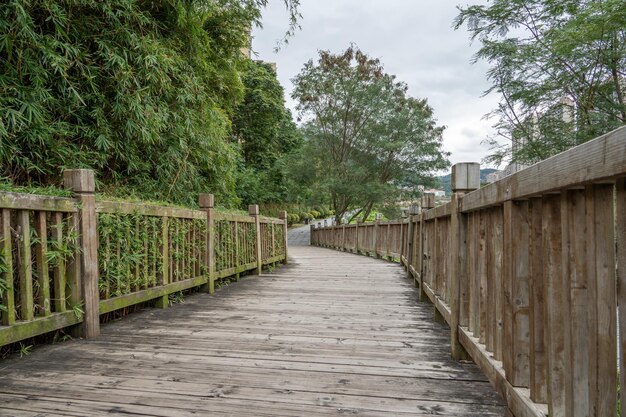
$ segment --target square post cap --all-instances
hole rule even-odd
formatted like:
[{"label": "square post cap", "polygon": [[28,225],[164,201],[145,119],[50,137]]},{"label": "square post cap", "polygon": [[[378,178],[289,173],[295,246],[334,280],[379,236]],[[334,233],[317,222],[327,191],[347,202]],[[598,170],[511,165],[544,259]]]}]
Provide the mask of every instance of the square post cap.
[{"label": "square post cap", "polygon": [[451,177],[451,186],[452,192],[467,192],[476,190],[480,188],[480,163],[469,162],[471,163],[458,163],[452,166]]},{"label": "square post cap", "polygon": [[95,178],[94,171],[90,169],[68,169],[63,172],[63,184],[65,188],[76,193],[95,193]]},{"label": "square post cap", "polygon": [[433,193],[426,193],[422,195],[422,209],[427,210],[431,209],[435,207],[435,194]]},{"label": "square post cap", "polygon": [[286,220],[287,218],[287,211],[281,211],[279,212],[279,216],[278,218],[282,220]]},{"label": "square post cap", "polygon": [[257,205],[249,205],[248,207],[248,211],[250,216],[258,216],[259,214],[259,206]]},{"label": "square post cap", "polygon": [[412,204],[409,208],[408,210],[408,214],[411,215],[418,215],[420,212],[420,206],[416,204]]},{"label": "square post cap", "polygon": [[214,208],[214,195],[212,194],[205,193],[201,193],[198,199],[199,207],[203,209],[210,208]]}]

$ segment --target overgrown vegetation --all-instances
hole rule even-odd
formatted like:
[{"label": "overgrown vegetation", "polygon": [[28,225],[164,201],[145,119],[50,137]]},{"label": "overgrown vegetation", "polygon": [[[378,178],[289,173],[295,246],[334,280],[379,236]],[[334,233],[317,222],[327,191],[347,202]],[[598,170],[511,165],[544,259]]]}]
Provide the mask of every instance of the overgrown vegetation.
[{"label": "overgrown vegetation", "polygon": [[[223,205],[237,205],[239,201],[235,186],[240,147],[231,138],[231,122],[245,93],[240,74],[248,60],[240,50],[249,44],[249,26],[259,22],[260,12],[268,0],[163,0],[159,1],[117,0],[98,2],[87,0],[51,0],[41,1],[7,0],[0,10],[0,122],[0,174],[16,185],[60,185],[60,174],[64,168],[92,168],[96,170],[100,190],[113,195],[132,195],[194,205],[198,192],[213,192]],[[284,0],[291,17],[289,33],[297,27],[298,0]]]},{"label": "overgrown vegetation", "polygon": [[236,140],[241,148],[241,156],[237,177],[237,192],[244,205],[271,202],[283,202],[289,200],[289,192],[285,170],[285,158],[301,146],[302,138],[289,110],[284,107],[284,89],[277,80],[275,71],[269,63],[249,61],[244,65],[243,80],[245,93],[243,102],[237,107],[233,121],[233,128]]},{"label": "overgrown vegetation", "polygon": [[[162,217],[121,214],[105,214],[101,213],[98,217],[99,248],[98,255],[100,274],[99,288],[102,299],[114,297],[163,284],[163,259],[162,250],[164,243],[164,221]],[[205,264],[201,260],[205,250],[206,220],[169,218],[166,231],[169,257],[168,266],[168,283],[206,274]]]}]

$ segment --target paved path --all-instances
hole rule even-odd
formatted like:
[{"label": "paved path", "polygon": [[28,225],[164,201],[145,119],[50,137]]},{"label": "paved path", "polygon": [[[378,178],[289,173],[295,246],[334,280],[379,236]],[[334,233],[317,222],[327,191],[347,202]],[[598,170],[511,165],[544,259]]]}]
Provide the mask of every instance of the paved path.
[{"label": "paved path", "polygon": [[457,416],[502,416],[504,412],[501,400],[475,365],[451,361],[448,346],[449,330],[432,321],[432,306],[415,302],[416,294],[399,266],[365,257],[312,247],[291,246],[292,262],[270,275],[247,277],[213,295],[198,294],[167,310],[148,309],[104,326],[102,336],[91,340],[77,340],[36,348],[29,357],[0,361],[0,416],[99,416],[109,414],[143,416],[413,416],[434,415]]},{"label": "paved path", "polygon": [[290,247],[299,246],[308,246],[310,243],[310,226],[308,225],[306,226],[289,229],[288,234],[288,241]]}]

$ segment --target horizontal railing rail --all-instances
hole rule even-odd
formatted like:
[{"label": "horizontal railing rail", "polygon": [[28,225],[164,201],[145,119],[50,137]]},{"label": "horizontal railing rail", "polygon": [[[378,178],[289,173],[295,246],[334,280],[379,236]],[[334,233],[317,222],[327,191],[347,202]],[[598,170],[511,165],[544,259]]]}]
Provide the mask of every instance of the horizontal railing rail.
[{"label": "horizontal railing rail", "polygon": [[[626,126],[479,189],[479,164],[456,164],[452,172],[453,197],[450,203],[435,207],[433,195],[424,195],[421,209],[412,207],[400,233],[381,235],[385,223],[370,223],[312,229],[312,244],[377,256],[393,252],[390,248],[401,248],[399,259],[419,289],[420,299],[432,301],[436,318],[450,324],[452,355],[459,360],[469,356],[477,363],[506,400],[514,416],[616,416],[618,396],[624,398],[626,372],[618,373],[618,359],[624,364],[626,349],[626,249]],[[381,248],[372,242],[384,242],[385,250]]]},{"label": "horizontal railing rail", "polygon": [[81,335],[90,337],[98,334],[100,315],[150,301],[163,308],[169,304],[169,295],[195,287],[202,287],[213,293],[216,280],[229,277],[237,278],[246,271],[260,273],[263,267],[287,261],[287,215],[283,212],[280,219],[259,216],[258,206],[250,206],[250,216],[214,211],[213,195],[200,195],[200,210],[161,206],[135,202],[95,200],[93,172],[88,170],[69,170],[65,176],[65,186],[75,192],[75,199],[6,192],[0,192],[0,326],[0,346],[6,345],[81,323]]}]

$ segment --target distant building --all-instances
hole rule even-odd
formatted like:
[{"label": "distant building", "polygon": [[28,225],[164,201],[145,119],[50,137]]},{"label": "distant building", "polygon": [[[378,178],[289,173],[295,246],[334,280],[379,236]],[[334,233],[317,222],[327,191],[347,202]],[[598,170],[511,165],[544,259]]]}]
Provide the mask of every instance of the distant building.
[{"label": "distant building", "polygon": [[430,189],[425,189],[424,188],[423,193],[430,193],[435,195],[435,197],[445,197],[445,195],[446,195],[444,190]]}]

